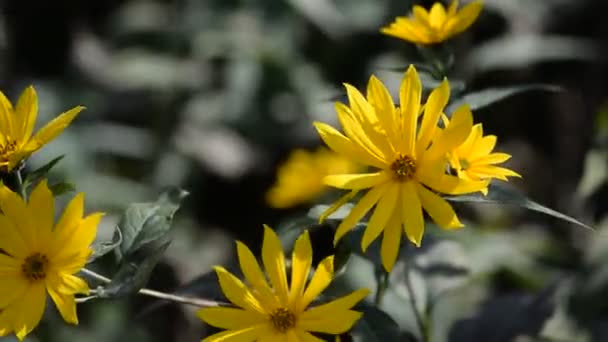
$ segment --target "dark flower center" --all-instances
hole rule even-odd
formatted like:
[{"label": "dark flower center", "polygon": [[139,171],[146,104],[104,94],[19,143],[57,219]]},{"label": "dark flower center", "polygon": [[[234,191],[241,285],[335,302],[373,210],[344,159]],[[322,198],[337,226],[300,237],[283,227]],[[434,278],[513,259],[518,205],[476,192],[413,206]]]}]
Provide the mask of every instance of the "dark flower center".
[{"label": "dark flower center", "polygon": [[390,165],[390,169],[394,172],[397,179],[401,181],[405,181],[409,180],[413,178],[416,172],[416,163],[415,159],[411,157],[406,155],[407,156],[400,156]]},{"label": "dark flower center", "polygon": [[27,257],[23,263],[21,267],[23,273],[26,278],[32,281],[37,281],[46,278],[48,267],[49,262],[48,258],[44,255],[39,253],[35,253]]},{"label": "dark flower center", "polygon": [[278,308],[269,316],[273,325],[279,332],[284,333],[295,326],[296,318],[294,314],[289,310],[285,308]]}]

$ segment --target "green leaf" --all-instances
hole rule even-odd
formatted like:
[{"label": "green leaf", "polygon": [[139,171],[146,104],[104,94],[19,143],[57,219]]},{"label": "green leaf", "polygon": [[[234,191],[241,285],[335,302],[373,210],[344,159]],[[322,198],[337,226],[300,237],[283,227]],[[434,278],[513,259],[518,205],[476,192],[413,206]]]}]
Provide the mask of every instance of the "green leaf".
[{"label": "green leaf", "polygon": [[66,193],[75,191],[76,189],[75,185],[73,183],[65,182],[61,182],[59,183],[53,184],[49,186],[49,188],[52,194],[56,197],[62,195]]},{"label": "green leaf", "polygon": [[478,110],[505,99],[512,96],[525,92],[532,91],[537,91],[558,92],[563,91],[563,88],[554,85],[542,84],[529,84],[525,85],[521,85],[505,87],[488,88],[479,91],[466,94],[452,102],[447,108],[446,112],[449,116],[461,106],[467,104],[472,111]]},{"label": "green leaf", "polygon": [[401,337],[400,327],[398,325],[388,314],[372,305],[361,305],[361,307],[355,309],[363,312],[363,316],[355,325],[351,333],[353,341],[362,342],[375,342],[398,341],[404,341]]},{"label": "green leaf", "polygon": [[172,241],[166,236],[149,244],[130,254],[123,258],[118,271],[112,278],[112,280],[108,285],[97,290],[99,298],[117,298],[136,293],[146,285],[154,268],[161,259],[165,251]]},{"label": "green leaf", "polygon": [[122,234],[117,226],[114,235],[111,241],[96,242],[90,247],[94,250],[92,254],[86,263],[90,263],[115,249],[123,242]]},{"label": "green leaf", "polygon": [[39,181],[47,177],[48,172],[60,161],[65,157],[65,155],[61,155],[51,160],[51,161],[46,164],[31,172],[26,175],[23,181],[23,186],[26,188]]},{"label": "green leaf", "polygon": [[[329,215],[326,219],[329,220],[342,220],[348,216],[354,205],[351,203],[346,203],[337,209]],[[314,222],[317,223],[319,219],[327,209],[329,209],[333,205],[320,204],[322,205],[317,205],[313,207],[308,211],[307,216],[312,219],[314,219]]]},{"label": "green leaf", "polygon": [[484,196],[480,193],[469,194],[465,195],[451,196],[444,197],[447,201],[458,202],[481,203],[489,203],[514,205],[551,216],[577,225],[587,229],[593,230],[595,229],[583,223],[576,219],[544,206],[529,199],[514,188],[503,183],[494,182],[489,185],[488,195]]},{"label": "green leaf", "polygon": [[171,188],[161,194],[156,202],[142,203],[134,203],[128,206],[121,218],[118,225],[119,229],[123,236],[122,242],[119,247],[115,250],[118,261],[127,255],[137,252],[141,247],[164,237],[170,229],[174,213],[178,210],[182,199],[188,195],[187,191],[177,188]]}]

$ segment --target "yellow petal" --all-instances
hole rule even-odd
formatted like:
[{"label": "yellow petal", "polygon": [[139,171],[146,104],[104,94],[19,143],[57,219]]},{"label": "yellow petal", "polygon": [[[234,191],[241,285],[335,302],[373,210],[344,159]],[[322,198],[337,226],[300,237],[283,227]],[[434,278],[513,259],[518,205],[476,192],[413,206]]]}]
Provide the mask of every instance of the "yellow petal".
[{"label": "yellow petal", "polygon": [[363,149],[348,138],[343,135],[331,126],[321,122],[315,122],[314,125],[323,141],[325,142],[330,149],[360,164],[373,166],[379,168],[385,168],[385,163],[374,155]]},{"label": "yellow petal", "polygon": [[419,22],[424,23],[429,23],[429,14],[425,8],[419,5],[414,5],[413,8],[413,12],[414,16]]},{"label": "yellow petal", "polygon": [[7,218],[4,215],[0,214],[0,227],[2,227],[0,230],[0,249],[12,256],[18,258],[23,259],[27,257],[30,250],[26,242],[19,229]]},{"label": "yellow petal", "polygon": [[413,21],[408,18],[402,17],[398,17],[395,22],[386,27],[382,28],[381,31],[382,33],[402,39],[413,43],[420,44],[428,44],[433,42],[433,39],[428,35],[427,30],[422,29],[418,23]]},{"label": "yellow petal", "polygon": [[384,131],[392,148],[398,145],[399,138],[396,132],[397,124],[395,116],[395,106],[391,94],[381,81],[373,75],[372,75],[368,83],[367,96],[369,102],[375,110],[380,126]]},{"label": "yellow petal", "polygon": [[83,216],[84,206],[84,193],[78,193],[69,203],[66,207],[57,224],[55,230],[56,234],[67,237],[72,234],[72,230],[76,228]]},{"label": "yellow petal", "polygon": [[439,118],[450,97],[450,90],[448,80],[444,79],[440,86],[433,90],[426,103],[421,125],[416,144],[417,155],[422,155],[425,150],[429,147],[431,140],[435,135]]},{"label": "yellow petal", "polygon": [[347,137],[362,149],[375,158],[383,162],[386,162],[387,156],[393,151],[389,151],[387,145],[386,136],[376,131],[374,127],[366,120],[358,120],[349,107],[342,103],[336,103],[335,107],[338,118]]},{"label": "yellow petal", "polygon": [[472,114],[468,106],[462,106],[453,114],[452,119],[447,127],[442,131],[441,135],[434,140],[432,145],[429,149],[423,156],[423,163],[434,162],[439,159],[443,159],[447,153],[453,150],[465,141],[469,135],[472,129],[472,125],[473,121]]},{"label": "yellow petal", "polygon": [[395,211],[384,231],[381,247],[381,257],[383,266],[387,272],[391,272],[396,261],[400,250],[402,230],[401,217],[401,212]]},{"label": "yellow petal", "polygon": [[75,118],[85,107],[78,106],[61,114],[47,124],[36,133],[32,140],[28,144],[26,148],[36,150],[38,149],[52,140],[62,132]]},{"label": "yellow petal", "polygon": [[83,266],[82,261],[74,257],[75,255],[86,256],[90,253],[90,246],[95,238],[98,226],[103,214],[101,213],[93,213],[79,222],[75,229],[71,229],[71,235],[67,237],[55,234],[52,249],[51,256],[60,267],[64,268],[67,273],[74,273],[80,270]]},{"label": "yellow petal", "polygon": [[13,329],[18,339],[23,340],[39,323],[42,317],[46,303],[46,293],[44,283],[40,282],[36,282],[30,284],[26,295],[22,297],[22,301],[9,306],[5,309],[7,316],[9,316],[12,322]]},{"label": "yellow petal", "polygon": [[421,203],[420,202],[414,182],[404,182],[401,187],[402,220],[405,230],[407,236],[410,241],[419,247],[421,243],[424,232],[424,221]]},{"label": "yellow petal", "polygon": [[259,326],[250,327],[245,329],[237,330],[230,330],[215,334],[206,338],[201,341],[204,342],[236,342],[255,341],[260,339],[268,330],[265,326],[257,325]]},{"label": "yellow petal", "polygon": [[20,274],[13,274],[15,275],[0,276],[0,293],[2,293],[2,296],[0,296],[0,308],[4,308],[22,297],[26,291],[29,284]]},{"label": "yellow petal", "polygon": [[0,276],[15,277],[21,275],[21,269],[22,259],[17,259],[2,253],[0,253]]},{"label": "yellow petal", "polygon": [[358,192],[358,190],[354,190],[342,196],[322,213],[319,217],[319,221],[320,225],[322,223],[330,216],[340,208],[352,199]]},{"label": "yellow petal", "polygon": [[329,175],[324,178],[324,182],[326,185],[341,189],[356,190],[361,190],[376,186],[391,179],[387,172],[375,172],[377,173],[359,174],[351,174]]},{"label": "yellow petal", "polygon": [[272,310],[278,307],[280,304],[273,292],[270,288],[263,273],[260,268],[258,263],[255,257],[249,248],[241,242],[237,241],[237,251],[240,267],[247,282],[255,289],[256,294],[268,309],[266,310]]},{"label": "yellow petal", "polygon": [[320,262],[315,271],[311,280],[300,299],[296,304],[296,313],[300,313],[304,311],[312,301],[320,295],[322,291],[324,291],[331,282],[333,277],[333,256],[329,256]]},{"label": "yellow petal", "polygon": [[36,232],[37,229],[33,221],[33,217],[37,214],[29,212],[26,204],[20,196],[6,188],[2,185],[3,188],[2,193],[2,201],[0,201],[0,208],[7,219],[9,219],[18,230],[27,246],[29,251],[34,250],[39,250],[38,245],[38,240]]},{"label": "yellow petal", "polygon": [[451,36],[460,33],[464,31],[475,22],[481,12],[483,6],[482,1],[474,1],[461,9],[456,15],[453,20],[450,20],[446,25],[446,30],[448,30]]},{"label": "yellow petal", "polygon": [[27,205],[28,209],[31,213],[36,213],[33,217],[33,222],[37,229],[37,232],[40,236],[41,241],[49,241],[51,232],[53,228],[54,214],[54,199],[52,194],[47,185],[47,180],[41,180],[32,192]]},{"label": "yellow petal", "polygon": [[380,199],[368,223],[361,241],[361,249],[365,252],[369,246],[380,234],[385,228],[395,209],[398,200],[399,188],[398,184],[391,184],[388,188],[385,193]]},{"label": "yellow petal", "polygon": [[416,184],[416,185],[421,203],[424,209],[429,215],[433,221],[443,228],[450,229],[463,227],[464,226],[459,220],[451,205],[446,201],[420,184]]},{"label": "yellow petal", "polygon": [[75,300],[73,295],[68,295],[59,293],[53,288],[47,288],[48,292],[64,320],[68,323],[74,324],[78,324],[78,318],[76,312],[76,305]]},{"label": "yellow petal", "polygon": [[306,231],[296,240],[292,256],[291,281],[290,285],[291,287],[289,295],[289,306],[294,308],[296,302],[303,294],[307,278],[311,268],[313,252],[308,232]]},{"label": "yellow petal", "polygon": [[326,340],[321,339],[301,329],[296,329],[295,332],[299,341],[297,342],[326,342]]},{"label": "yellow petal", "polygon": [[430,178],[425,179],[423,183],[432,189],[439,192],[452,195],[459,195],[463,194],[476,192],[486,188],[489,184],[488,180],[473,181],[469,180],[461,179],[457,177],[449,175],[444,175],[439,178],[435,179]]},{"label": "yellow petal", "polygon": [[[465,141],[459,146],[457,148],[455,152],[460,158],[468,159],[472,159],[478,153],[479,142],[482,137],[483,133],[483,129],[481,124],[477,124],[472,127],[471,132]],[[485,155],[491,151],[491,148],[489,152],[482,154]]]},{"label": "yellow petal", "polygon": [[[67,274],[63,273],[58,276],[57,287],[58,292],[68,295],[81,294],[89,294],[89,287],[86,281],[79,277],[71,274]],[[49,286],[47,283],[47,287]]]},{"label": "yellow petal", "polygon": [[448,9],[447,16],[450,17],[454,16],[457,12],[459,1],[457,0],[453,0]]},{"label": "yellow petal", "polygon": [[[327,303],[310,308],[301,314],[299,323],[306,321],[313,322],[333,317],[339,318],[346,311],[350,310],[358,303],[364,299],[370,293],[369,289],[359,289],[345,296],[333,300]],[[303,328],[310,331],[317,331],[309,328]]]},{"label": "yellow petal", "polygon": [[263,314],[267,314],[267,310],[241,281],[222,267],[216,266],[214,269],[217,275],[222,291],[228,300],[237,306],[246,310],[256,312]]},{"label": "yellow petal", "polygon": [[16,137],[13,130],[14,122],[13,124],[14,118],[14,111],[11,103],[5,95],[0,90],[0,130],[3,140],[5,136]]},{"label": "yellow petal", "polygon": [[436,29],[437,29],[441,28],[444,24],[446,20],[446,12],[444,7],[442,3],[439,2],[435,2],[431,8],[429,15],[429,22],[432,27]]},{"label": "yellow petal", "polygon": [[197,316],[206,323],[215,327],[223,329],[236,330],[246,329],[267,323],[268,321],[268,317],[259,313],[240,309],[225,307],[210,307],[208,308],[203,308],[197,312]]},{"label": "yellow petal", "polygon": [[33,86],[28,86],[23,92],[18,100],[15,111],[15,132],[18,135],[13,138],[23,141],[28,141],[32,134],[36,122],[38,110],[38,102],[36,93]]},{"label": "yellow petal", "polygon": [[340,334],[346,332],[351,329],[354,324],[360,319],[363,314],[360,312],[350,310],[346,311],[334,311],[324,317],[314,317],[317,319],[305,319],[303,316],[298,323],[299,327],[308,331],[331,334]]},{"label": "yellow petal", "polygon": [[359,201],[351,210],[349,214],[340,224],[337,228],[334,238],[334,244],[336,244],[346,233],[352,229],[378,201],[386,191],[389,183],[371,188]]},{"label": "yellow petal", "polygon": [[270,279],[273,288],[278,296],[281,303],[286,304],[288,300],[288,288],[286,274],[285,259],[280,240],[274,231],[268,226],[264,225],[264,236],[262,250],[262,258],[265,269]]},{"label": "yellow petal", "polygon": [[471,162],[479,165],[480,164],[498,164],[506,161],[510,159],[511,155],[504,153],[491,153],[491,154],[481,157],[471,161]]},{"label": "yellow petal", "polygon": [[403,136],[401,145],[397,147],[401,153],[407,155],[414,155],[415,140],[416,132],[416,127],[420,104],[422,88],[420,80],[414,65],[410,65],[402,81],[399,94],[400,98],[400,106],[403,119]]}]

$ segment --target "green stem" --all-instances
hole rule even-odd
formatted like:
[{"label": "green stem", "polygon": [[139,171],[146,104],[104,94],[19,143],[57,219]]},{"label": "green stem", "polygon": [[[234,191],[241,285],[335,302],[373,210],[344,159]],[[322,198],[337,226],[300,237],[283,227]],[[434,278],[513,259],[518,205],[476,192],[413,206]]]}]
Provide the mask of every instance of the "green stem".
[{"label": "green stem", "polygon": [[383,269],[381,269],[378,273],[376,279],[377,277],[377,290],[375,296],[374,302],[377,307],[379,307],[382,303],[383,298],[389,285],[389,273],[387,272]]},{"label": "green stem", "polygon": [[423,318],[421,313],[418,309],[418,306],[414,290],[412,284],[410,274],[410,267],[407,267],[405,271],[405,283],[408,294],[412,308],[418,327],[420,331],[421,340],[424,342],[430,341],[428,332],[428,328]]},{"label": "green stem", "polygon": [[24,201],[27,201],[27,197],[26,190],[23,183],[23,179],[21,174],[21,170],[17,170],[12,174],[14,174],[15,184],[15,192],[16,192],[21,196]]},{"label": "green stem", "polygon": [[[138,293],[144,295],[157,298],[171,301],[183,304],[186,304],[198,307],[215,307],[220,305],[223,303],[211,300],[199,298],[185,297],[144,288],[139,290]],[[109,284],[112,280],[104,276],[93,271],[84,268],[80,271],[84,274],[105,284]],[[84,302],[97,297],[95,296],[90,296],[77,299],[78,302]],[[90,293],[97,293],[97,290],[92,289]]]}]

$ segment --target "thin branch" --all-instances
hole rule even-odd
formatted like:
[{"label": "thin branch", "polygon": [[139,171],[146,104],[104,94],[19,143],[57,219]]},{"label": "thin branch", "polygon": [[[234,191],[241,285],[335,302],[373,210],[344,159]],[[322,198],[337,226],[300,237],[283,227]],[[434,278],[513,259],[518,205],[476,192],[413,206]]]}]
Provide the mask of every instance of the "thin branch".
[{"label": "thin branch", "polygon": [[[138,291],[139,294],[170,301],[176,302],[178,303],[191,305],[199,307],[213,307],[222,305],[223,303],[216,301],[207,299],[197,298],[188,297],[171,294],[149,289],[143,288]],[[84,274],[105,284],[109,284],[111,281],[111,279],[85,268],[80,271]],[[93,298],[85,297],[83,298],[78,298],[81,300],[87,301]],[[97,293],[97,290],[91,290],[92,293]],[[96,296],[90,296],[93,297],[98,297]]]}]

